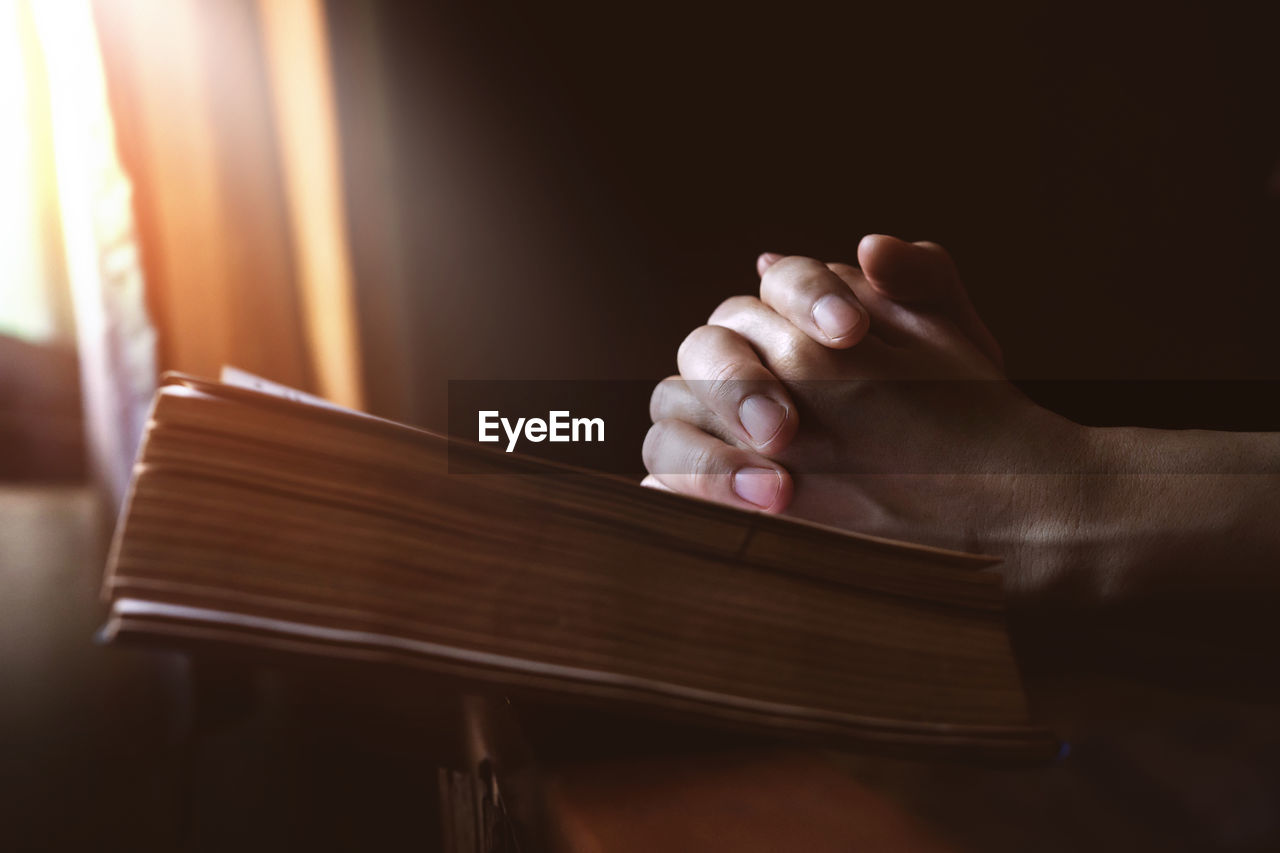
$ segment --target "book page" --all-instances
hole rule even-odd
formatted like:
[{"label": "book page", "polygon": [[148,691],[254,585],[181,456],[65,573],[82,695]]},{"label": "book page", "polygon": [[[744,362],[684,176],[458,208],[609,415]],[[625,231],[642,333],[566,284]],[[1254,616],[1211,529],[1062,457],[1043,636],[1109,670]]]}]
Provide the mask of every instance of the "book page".
[{"label": "book page", "polygon": [[227,385],[254,391],[289,400],[293,402],[355,414],[366,414],[357,410],[341,406],[320,397],[277,383],[236,367],[225,365],[221,368],[220,381]]}]

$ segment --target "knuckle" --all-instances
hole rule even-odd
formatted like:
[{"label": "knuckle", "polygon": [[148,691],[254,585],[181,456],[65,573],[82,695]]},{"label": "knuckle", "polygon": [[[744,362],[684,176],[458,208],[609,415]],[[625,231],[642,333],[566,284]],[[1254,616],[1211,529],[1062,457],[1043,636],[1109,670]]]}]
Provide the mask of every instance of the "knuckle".
[{"label": "knuckle", "polygon": [[695,354],[716,348],[724,345],[730,332],[721,326],[703,325],[694,329],[684,338],[678,350],[678,358],[686,359]]},{"label": "knuckle", "polygon": [[818,289],[826,289],[828,276],[832,275],[824,264],[809,258],[789,258],[770,269],[762,279],[761,294],[765,302],[777,305],[786,305],[796,303],[798,299]]},{"label": "knuckle", "polygon": [[664,410],[668,393],[666,380],[655,385],[650,397],[649,406],[649,414],[651,422],[655,423],[661,419],[661,413]]},{"label": "knuckle", "polygon": [[723,404],[728,405],[735,403],[742,394],[742,386],[744,381],[749,378],[752,372],[752,365],[746,362],[734,359],[723,363],[716,368],[706,383],[706,392],[708,397]]},{"label": "knuckle", "polygon": [[690,448],[683,458],[684,466],[683,472],[691,476],[699,492],[706,495],[713,494],[721,484],[717,481],[726,473],[722,448],[709,446],[700,446],[695,448]]},{"label": "knuckle", "polygon": [[664,418],[671,417],[672,413],[680,411],[682,399],[686,390],[683,377],[674,374],[657,383],[654,388],[650,398],[649,411],[651,422],[656,423]]},{"label": "knuckle", "polygon": [[654,476],[675,475],[688,478],[698,492],[708,492],[715,483],[714,478],[727,470],[724,456],[728,449],[727,445],[712,441],[706,442],[688,440],[689,432],[683,442],[678,432],[679,422],[673,419],[663,419],[652,425],[646,435],[642,450],[642,457],[647,471]]},{"label": "knuckle", "polygon": [[790,290],[793,296],[808,303],[836,290],[838,285],[844,286],[834,273],[824,265],[815,263],[814,267],[806,270],[802,276],[797,277]]},{"label": "knuckle", "polygon": [[806,337],[799,334],[789,334],[778,341],[770,353],[770,363],[780,377],[790,375],[805,375],[812,362],[813,346],[811,341]]},{"label": "knuckle", "polygon": [[735,316],[757,310],[761,305],[760,300],[756,297],[744,295],[735,295],[724,300],[712,313],[709,318],[709,324],[714,324],[726,321]]},{"label": "knuckle", "polygon": [[659,473],[658,468],[659,453],[669,434],[670,426],[669,420],[658,420],[650,427],[645,436],[642,446],[642,459],[647,471],[653,474]]}]

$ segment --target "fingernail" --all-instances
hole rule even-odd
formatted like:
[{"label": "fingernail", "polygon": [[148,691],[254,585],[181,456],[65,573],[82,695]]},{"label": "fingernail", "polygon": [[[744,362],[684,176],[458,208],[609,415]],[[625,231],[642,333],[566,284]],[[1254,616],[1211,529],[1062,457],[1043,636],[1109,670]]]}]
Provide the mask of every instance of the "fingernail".
[{"label": "fingernail", "polygon": [[781,478],[776,470],[768,468],[749,467],[738,470],[733,477],[733,490],[742,499],[758,507],[768,509],[774,502],[781,487]]},{"label": "fingernail", "polygon": [[812,310],[812,317],[816,325],[829,339],[838,340],[850,334],[861,322],[862,312],[847,300],[835,294],[828,294],[817,301]]},{"label": "fingernail", "polygon": [[753,394],[741,401],[739,413],[741,422],[755,444],[759,446],[766,445],[778,432],[787,418],[787,409],[775,401],[761,394]]}]

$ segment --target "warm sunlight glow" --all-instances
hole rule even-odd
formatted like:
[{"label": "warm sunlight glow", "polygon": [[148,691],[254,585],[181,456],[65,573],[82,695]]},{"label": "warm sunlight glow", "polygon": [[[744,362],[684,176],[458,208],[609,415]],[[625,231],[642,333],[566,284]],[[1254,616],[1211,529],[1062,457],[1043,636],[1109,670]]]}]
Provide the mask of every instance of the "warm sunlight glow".
[{"label": "warm sunlight glow", "polygon": [[78,325],[97,322],[96,307],[102,305],[101,285],[105,264],[128,268],[134,264],[128,184],[116,160],[111,122],[90,0],[0,0],[0,189],[0,332],[38,341],[71,337],[67,288],[88,289],[86,298],[75,299]]},{"label": "warm sunlight glow", "polygon": [[89,0],[44,0],[31,4],[47,70],[54,159],[66,255],[73,291],[89,290],[74,299],[78,314],[87,311],[94,316],[78,317],[78,325],[100,322],[97,313],[102,305],[102,263],[108,261],[112,246],[128,235],[129,211],[128,186],[115,158],[112,126]]},{"label": "warm sunlight glow", "polygon": [[[154,372],[153,336],[142,309],[143,282],[133,230],[130,184],[116,155],[113,128],[91,0],[1,0],[18,18],[25,74],[28,124],[17,129],[25,136],[29,163],[47,163],[48,185],[35,184],[35,203],[29,205],[27,238],[39,232],[28,246],[69,282],[74,325],[90,451],[111,495],[122,496],[141,423],[139,400],[147,396]],[[57,291],[45,277],[27,285],[43,292],[51,305]],[[57,242],[61,251],[48,252],[52,240]]]},{"label": "warm sunlight glow", "polygon": [[0,236],[0,332],[34,341],[50,340],[58,329],[50,292],[59,270],[49,268],[49,243],[58,241],[42,239],[42,225],[47,223],[47,210],[54,202],[55,189],[48,180],[49,142],[40,109],[44,93],[44,76],[29,6],[26,0],[0,0]]}]

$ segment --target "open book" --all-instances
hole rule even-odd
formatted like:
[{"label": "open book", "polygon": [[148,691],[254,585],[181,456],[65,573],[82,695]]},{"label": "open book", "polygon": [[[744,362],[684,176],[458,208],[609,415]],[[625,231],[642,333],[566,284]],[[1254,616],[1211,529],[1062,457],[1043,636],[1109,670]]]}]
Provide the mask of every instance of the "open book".
[{"label": "open book", "polygon": [[490,685],[511,695],[527,694],[754,729],[814,736],[831,745],[922,749],[998,759],[1037,759],[1053,756],[1057,743],[1031,722],[1003,620],[1001,587],[990,558],[894,542],[726,507],[639,486],[633,482],[510,454],[342,409],[241,375],[231,385],[172,375],[157,396],[104,582],[111,609],[107,637],[252,647],[256,652],[364,661],[410,677],[439,677],[443,684]]}]

